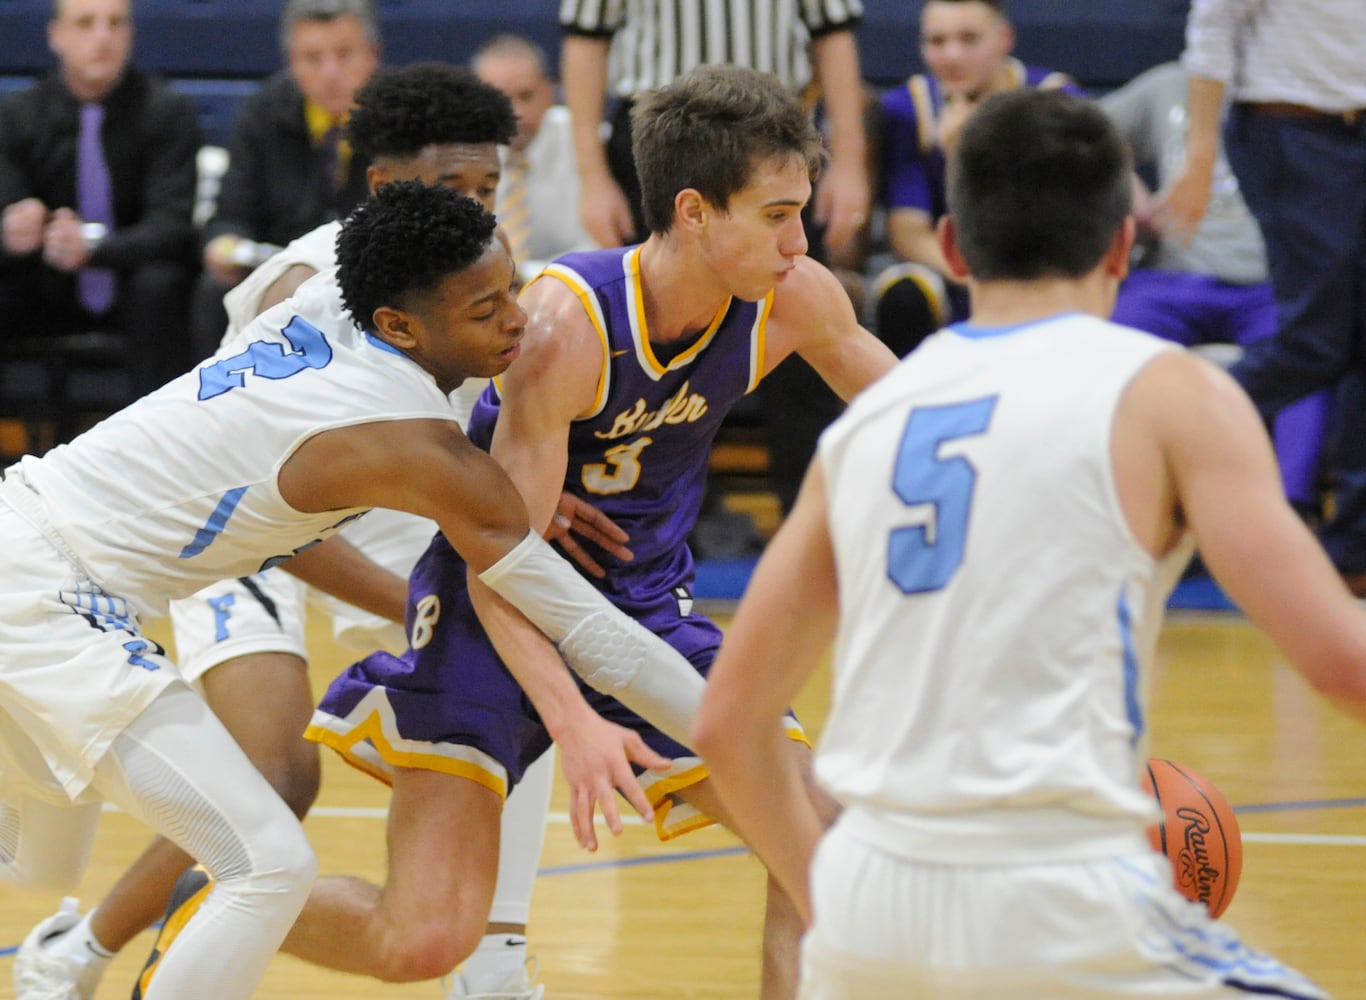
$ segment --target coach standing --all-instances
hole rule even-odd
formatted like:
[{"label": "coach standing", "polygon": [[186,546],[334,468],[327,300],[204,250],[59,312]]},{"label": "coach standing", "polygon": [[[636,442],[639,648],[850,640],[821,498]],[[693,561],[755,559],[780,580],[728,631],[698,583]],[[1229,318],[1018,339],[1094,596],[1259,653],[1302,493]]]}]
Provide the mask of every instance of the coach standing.
[{"label": "coach standing", "polygon": [[1232,371],[1266,418],[1318,388],[1339,384],[1339,481],[1335,516],[1321,532],[1326,550],[1355,593],[1366,593],[1366,333],[1366,61],[1366,5],[1335,0],[1193,0],[1183,61],[1191,76],[1189,149],[1186,167],[1163,197],[1163,213],[1177,232],[1191,233],[1208,205],[1221,114],[1226,96],[1230,102],[1224,129],[1225,148],[1243,194],[1264,234],[1279,318],[1277,334],[1251,346]]}]

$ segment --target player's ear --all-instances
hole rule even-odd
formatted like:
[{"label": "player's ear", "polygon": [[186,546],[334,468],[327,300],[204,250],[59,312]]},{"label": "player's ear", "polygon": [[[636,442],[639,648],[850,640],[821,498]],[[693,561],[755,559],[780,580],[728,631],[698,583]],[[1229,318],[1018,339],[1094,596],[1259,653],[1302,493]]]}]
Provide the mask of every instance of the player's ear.
[{"label": "player's ear", "polygon": [[698,231],[706,226],[709,207],[707,201],[696,189],[686,188],[676,195],[674,202],[676,222],[686,230]]},{"label": "player's ear", "polygon": [[1112,242],[1105,255],[1103,263],[1107,275],[1121,281],[1128,275],[1137,229],[1135,216],[1127,215],[1115,233]]},{"label": "player's ear", "polygon": [[385,183],[394,179],[386,169],[376,166],[372,164],[366,168],[366,176],[368,189],[372,195],[375,192]]},{"label": "player's ear", "polygon": [[413,334],[412,321],[407,313],[390,307],[382,307],[373,312],[373,329],[381,339],[400,349],[407,349],[415,346],[416,340]]},{"label": "player's ear", "polygon": [[960,251],[958,246],[955,226],[951,215],[946,214],[940,218],[936,226],[936,233],[940,247],[955,279],[961,282],[967,280],[970,276],[969,268]]}]

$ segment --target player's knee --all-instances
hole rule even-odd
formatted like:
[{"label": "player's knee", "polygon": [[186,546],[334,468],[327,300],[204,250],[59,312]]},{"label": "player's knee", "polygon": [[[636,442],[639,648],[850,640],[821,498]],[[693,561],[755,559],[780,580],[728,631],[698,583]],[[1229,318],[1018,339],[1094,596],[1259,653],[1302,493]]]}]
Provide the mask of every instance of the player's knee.
[{"label": "player's knee", "polygon": [[317,745],[303,740],[299,740],[300,747],[291,750],[275,775],[268,777],[277,792],[297,817],[302,818],[308,813],[315,801],[320,789],[321,769]]},{"label": "player's knee", "polygon": [[318,864],[316,856],[302,828],[294,818],[281,810],[281,821],[273,823],[245,846],[245,851],[232,851],[219,858],[216,851],[198,859],[227,891],[251,895],[255,897],[277,899],[282,907],[305,898],[317,874]]},{"label": "player's knee", "polygon": [[393,947],[386,950],[385,962],[379,978],[392,983],[416,982],[440,978],[450,973],[475,950],[483,933],[483,924],[460,919],[456,914],[441,914],[427,919],[398,933],[388,935]]},{"label": "player's knee", "polygon": [[260,855],[250,880],[251,889],[260,895],[279,897],[281,907],[288,906],[296,902],[301,906],[316,878],[318,867],[317,857],[302,830],[297,828],[272,840],[267,853]]}]

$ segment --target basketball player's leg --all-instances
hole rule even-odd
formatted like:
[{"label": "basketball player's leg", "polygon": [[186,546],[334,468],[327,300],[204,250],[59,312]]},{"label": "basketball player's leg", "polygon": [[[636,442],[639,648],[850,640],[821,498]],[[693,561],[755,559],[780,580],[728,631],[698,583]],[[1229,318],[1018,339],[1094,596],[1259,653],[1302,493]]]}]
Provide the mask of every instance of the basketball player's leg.
[{"label": "basketball player's leg", "polygon": [[283,949],[292,955],[329,968],[391,982],[407,982],[436,979],[449,973],[476,948],[487,924],[497,872],[502,801],[500,795],[475,780],[430,770],[398,767],[393,774],[393,792],[387,828],[388,877],[383,887],[355,877],[331,876],[319,878]]},{"label": "basketball player's leg", "polygon": [[[201,689],[207,703],[251,761],[299,818],[306,814],[318,791],[320,768],[316,746],[301,738],[314,704],[304,657],[303,585],[283,571],[275,570],[248,578],[224,580],[170,606],[179,669],[184,678]],[[88,917],[88,932],[101,952],[115,953],[163,916],[176,881],[192,862],[185,852],[164,838],[155,838]]]},{"label": "basketball player's leg", "polygon": [[556,764],[556,756],[553,746],[528,767],[504,803],[501,820],[497,878],[487,927],[483,938],[463,965],[463,982],[469,993],[498,992],[497,988],[524,976],[529,956],[526,937],[532,897],[545,836],[547,818]]},{"label": "basketball player's leg", "polygon": [[143,821],[205,867],[214,882],[207,896],[160,958],[142,996],[147,1000],[209,998],[228,1000],[250,996],[306,898],[317,863],[297,820],[197,694],[178,685],[164,691],[115,741],[97,769],[94,786],[102,796]]},{"label": "basketball player's leg", "polygon": [[[96,800],[73,806],[61,791],[37,747],[4,711],[0,708],[0,880],[27,889],[49,893],[68,893],[78,882],[88,863],[102,805]],[[46,775],[42,790],[28,787],[24,775]]]},{"label": "basketball player's leg", "polygon": [[[299,818],[305,815],[317,794],[320,768],[316,746],[301,737],[314,705],[305,661],[290,653],[251,653],[214,666],[201,676],[205,700],[252,763]],[[99,947],[114,954],[164,915],[175,882],[193,862],[185,852],[164,837],[156,837],[90,914],[89,929]]]}]

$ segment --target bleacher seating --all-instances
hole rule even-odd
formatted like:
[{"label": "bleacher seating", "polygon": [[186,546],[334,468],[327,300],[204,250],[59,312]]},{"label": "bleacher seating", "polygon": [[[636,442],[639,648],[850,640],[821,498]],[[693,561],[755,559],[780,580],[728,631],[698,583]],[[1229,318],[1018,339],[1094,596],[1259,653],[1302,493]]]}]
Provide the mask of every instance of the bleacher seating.
[{"label": "bleacher seating", "polygon": [[[235,107],[260,79],[281,66],[276,27],[281,0],[136,0],[136,62],[168,78],[197,101],[207,142],[225,145]],[[1065,71],[1093,90],[1104,91],[1179,53],[1190,0],[1012,0],[1008,9],[1019,34],[1018,54],[1026,61]],[[535,39],[553,53],[558,50],[557,4],[549,0],[499,0],[498,4],[458,0],[377,0],[388,63],[405,64],[422,58],[466,62],[480,43],[500,31],[514,31]],[[874,85],[890,85],[919,69],[917,26],[922,0],[865,0],[866,17],[858,36],[864,75]],[[0,91],[17,86],[53,64],[45,39],[52,0],[0,0]]]}]

